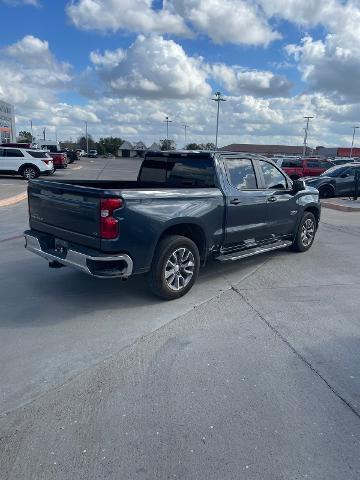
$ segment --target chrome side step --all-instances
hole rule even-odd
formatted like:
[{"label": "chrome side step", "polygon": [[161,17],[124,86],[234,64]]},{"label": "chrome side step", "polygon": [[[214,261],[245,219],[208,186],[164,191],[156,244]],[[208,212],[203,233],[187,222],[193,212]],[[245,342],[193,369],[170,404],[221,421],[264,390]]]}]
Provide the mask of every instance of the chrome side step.
[{"label": "chrome side step", "polygon": [[239,252],[233,252],[230,254],[221,255],[215,258],[221,262],[234,261],[249,257],[260,254],[283,248],[289,247],[292,243],[291,241],[280,241],[267,246],[257,247],[253,248]]}]

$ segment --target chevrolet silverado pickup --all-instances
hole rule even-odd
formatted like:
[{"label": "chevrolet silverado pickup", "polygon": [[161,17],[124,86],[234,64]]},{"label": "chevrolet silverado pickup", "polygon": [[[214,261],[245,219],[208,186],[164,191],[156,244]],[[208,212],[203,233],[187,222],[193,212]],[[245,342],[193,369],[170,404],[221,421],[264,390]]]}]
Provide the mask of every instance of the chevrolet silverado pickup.
[{"label": "chevrolet silverado pickup", "polygon": [[315,189],[307,186],[300,180],[294,182],[271,161],[259,156],[219,152],[194,152],[173,151],[169,152],[147,152],[136,181],[38,180],[30,181],[28,188],[30,227],[25,233],[25,248],[48,260],[51,267],[71,266],[93,276],[104,278],[121,277],[125,279],[134,274],[146,274],[152,292],[165,299],[176,299],[188,292],[196,281],[200,267],[211,256],[222,262],[233,261],[254,255],[288,247],[297,252],[304,252],[310,248],[314,240],[320,217],[319,192]]}]

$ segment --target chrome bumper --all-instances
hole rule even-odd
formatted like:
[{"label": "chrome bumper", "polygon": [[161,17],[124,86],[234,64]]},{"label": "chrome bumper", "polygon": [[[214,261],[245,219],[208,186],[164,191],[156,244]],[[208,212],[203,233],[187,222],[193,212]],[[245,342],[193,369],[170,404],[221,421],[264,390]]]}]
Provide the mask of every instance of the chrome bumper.
[{"label": "chrome bumper", "polygon": [[50,261],[55,261],[65,266],[68,266],[82,271],[92,276],[100,278],[109,278],[120,277],[127,278],[132,274],[133,266],[133,261],[127,254],[123,254],[115,256],[90,256],[70,249],[66,251],[66,256],[56,255],[55,251],[50,252],[43,250],[38,239],[34,236],[25,234],[25,248],[30,251]]}]

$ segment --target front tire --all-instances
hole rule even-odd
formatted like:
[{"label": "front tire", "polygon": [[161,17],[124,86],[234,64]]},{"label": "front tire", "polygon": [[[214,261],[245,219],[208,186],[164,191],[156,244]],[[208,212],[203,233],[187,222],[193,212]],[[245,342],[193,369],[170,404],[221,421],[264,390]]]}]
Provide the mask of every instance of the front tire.
[{"label": "front tire", "polygon": [[198,276],[200,265],[200,257],[198,248],[192,240],[186,237],[177,235],[172,235],[166,237],[159,242],[153,260],[151,269],[147,277],[150,290],[157,296],[166,300],[173,300],[181,297],[187,293],[193,286]]},{"label": "front tire", "polygon": [[319,188],[319,197],[323,199],[330,198],[334,197],[334,192],[333,188],[327,185],[325,185]]},{"label": "front tire", "polygon": [[314,241],[317,227],[315,216],[310,212],[305,212],[301,220],[296,236],[295,240],[290,248],[296,252],[304,252],[310,249]]}]

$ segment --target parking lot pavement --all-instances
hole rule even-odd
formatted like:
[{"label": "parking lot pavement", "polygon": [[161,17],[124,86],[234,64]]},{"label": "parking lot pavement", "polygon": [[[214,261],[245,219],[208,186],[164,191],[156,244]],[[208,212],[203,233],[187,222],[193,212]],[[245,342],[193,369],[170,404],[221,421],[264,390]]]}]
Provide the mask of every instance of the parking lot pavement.
[{"label": "parking lot pavement", "polygon": [[0,176],[0,202],[10,197],[13,197],[22,193],[26,191],[27,183],[25,180],[20,177],[16,177],[6,176],[2,175],[4,176]]},{"label": "parking lot pavement", "polygon": [[[49,270],[45,261],[25,251],[21,239],[0,239],[0,306],[0,383],[1,387],[0,446],[0,477],[8,479],[171,479],[229,479],[284,480],[306,478],[320,480],[358,480],[360,476],[360,316],[359,254],[360,218],[359,214],[324,210],[316,242],[309,252],[301,255],[283,251],[228,265],[210,263],[202,272],[199,281],[187,296],[171,303],[160,301],[148,294],[144,279],[140,277],[126,281],[94,279],[69,269]],[[0,225],[7,224],[7,235],[22,231],[26,222],[26,203],[0,210]],[[99,169],[102,163],[94,162],[93,167]]]}]

